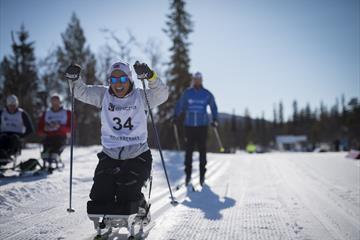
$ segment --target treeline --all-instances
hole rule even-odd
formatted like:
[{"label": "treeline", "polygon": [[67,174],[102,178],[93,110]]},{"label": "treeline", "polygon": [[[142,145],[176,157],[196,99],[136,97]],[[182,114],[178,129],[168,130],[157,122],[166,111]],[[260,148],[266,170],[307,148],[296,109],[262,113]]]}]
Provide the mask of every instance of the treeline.
[{"label": "treeline", "polygon": [[[175,149],[176,145],[174,137],[173,126],[170,120],[173,115],[173,110],[176,102],[182,93],[191,83],[191,75],[189,71],[191,60],[189,56],[190,46],[189,35],[194,29],[190,14],[186,12],[184,0],[171,0],[170,5],[170,13],[166,16],[164,33],[169,37],[172,44],[169,49],[170,55],[168,61],[162,58],[159,42],[154,39],[149,39],[145,44],[139,43],[130,31],[124,36],[118,36],[108,29],[101,30],[105,37],[110,40],[101,49],[100,53],[95,55],[87,44],[85,35],[77,15],[73,14],[68,25],[61,34],[61,44],[50,51],[46,57],[37,60],[34,53],[35,45],[24,25],[20,29],[16,34],[12,33],[12,53],[2,59],[0,69],[0,82],[1,102],[3,106],[7,95],[14,94],[18,96],[21,105],[29,114],[36,126],[40,112],[45,110],[48,106],[49,97],[54,93],[62,94],[65,107],[70,105],[70,94],[68,85],[63,76],[66,67],[72,63],[78,63],[83,67],[82,78],[89,84],[106,84],[106,72],[113,59],[125,60],[131,64],[137,59],[133,54],[135,49],[142,52],[142,59],[148,59],[148,63],[155,69],[162,80],[166,81],[170,91],[169,99],[156,110],[156,120],[163,148]],[[319,108],[311,109],[309,104],[303,109],[298,109],[297,102],[293,103],[293,115],[291,119],[284,120],[282,102],[274,109],[274,121],[266,121],[264,117],[254,118],[250,115],[250,111],[246,109],[243,117],[236,116],[220,117],[219,131],[225,146],[233,148],[244,148],[250,141],[265,147],[273,147],[276,134],[296,134],[307,135],[311,144],[315,145],[321,142],[329,142],[346,138],[352,147],[359,145],[360,106],[357,98],[346,102],[343,96],[341,104],[337,102],[330,109],[322,103]],[[100,125],[99,110],[89,105],[76,101],[75,105],[77,125],[75,142],[79,145],[100,144]],[[209,150],[215,151],[219,150],[213,131],[209,130]],[[151,146],[156,146],[153,134],[149,126],[149,141]],[[34,134],[29,141],[40,141]],[[183,136],[183,129],[179,126],[180,136]]]},{"label": "treeline", "polygon": [[[245,110],[244,117],[240,117],[233,114],[232,116],[227,118],[220,127],[225,146],[238,149],[244,149],[247,144],[251,142],[260,146],[265,149],[272,148],[276,148],[275,141],[277,135],[306,135],[308,140],[307,150],[311,151],[323,144],[325,144],[333,150],[337,150],[337,146],[340,144],[343,150],[356,149],[360,149],[360,103],[358,98],[352,98],[346,101],[345,96],[341,95],[341,103],[337,97],[334,104],[330,107],[321,102],[319,106],[312,108],[309,103],[303,108],[298,108],[298,102],[294,100],[292,106],[292,114],[290,118],[285,121],[283,103],[280,101],[278,105],[274,107],[272,121],[265,120],[264,114],[259,118],[252,118],[248,109]],[[211,147],[216,148],[216,142],[212,138]]]},{"label": "treeline", "polygon": [[[190,16],[185,10],[185,2],[181,0],[172,0],[170,4],[170,14],[166,16],[164,32],[169,36],[173,44],[169,50],[171,54],[169,61],[164,61],[161,56],[160,43],[155,39],[149,39],[144,43],[140,43],[130,31],[124,36],[118,36],[112,31],[108,29],[101,30],[108,42],[102,47],[100,53],[96,55],[92,52],[88,44],[79,19],[74,12],[71,18],[69,24],[61,34],[61,44],[53,49],[43,59],[35,59],[35,42],[31,41],[30,34],[23,24],[15,34],[11,31],[12,43],[12,53],[6,56],[1,60],[0,73],[1,106],[5,106],[6,95],[14,94],[19,97],[20,106],[27,111],[36,127],[40,113],[49,107],[49,98],[54,93],[60,94],[63,98],[64,107],[70,107],[70,91],[66,80],[63,75],[67,66],[72,63],[78,63],[83,67],[82,76],[86,84],[106,84],[106,72],[112,61],[119,59],[133,64],[137,58],[133,54],[134,50],[142,52],[140,59],[148,59],[147,63],[157,72],[160,78],[166,81],[171,91],[169,100],[159,108],[155,110],[157,114],[156,121],[169,127],[169,119],[176,100],[184,89],[189,86],[191,79],[189,68],[190,64],[188,34],[192,31],[191,26]],[[100,127],[99,110],[91,106],[76,100],[75,105],[77,126],[75,131],[76,135],[75,143],[79,145],[100,144]],[[39,141],[38,137],[34,134],[28,141]],[[163,134],[161,142],[167,142]]]},{"label": "treeline", "polygon": [[[87,84],[106,84],[106,72],[112,60],[119,59],[132,62],[131,51],[131,47],[136,44],[134,37],[129,33],[127,37],[127,41],[122,41],[109,30],[103,30],[105,36],[109,36],[116,43],[114,48],[108,44],[104,46],[101,54],[96,58],[86,41],[83,29],[77,16],[73,14],[67,27],[63,33],[61,33],[62,44],[51,50],[46,57],[37,61],[34,53],[35,49],[35,43],[31,41],[30,35],[23,24],[17,34],[11,33],[12,39],[12,54],[4,57],[1,62],[0,88],[2,105],[4,106],[6,96],[14,94],[19,98],[20,106],[28,112],[36,128],[39,115],[43,110],[47,109],[50,96],[55,93],[60,94],[63,98],[64,106],[70,106],[70,92],[67,81],[64,78],[64,72],[67,66],[72,63],[78,63],[83,67],[82,77]],[[75,104],[77,125],[76,132],[76,140],[77,144],[85,145],[100,144],[100,127],[99,112],[96,108],[76,100]],[[145,49],[145,54],[154,61],[159,59],[153,52],[149,52]],[[156,47],[156,42],[150,40],[145,47],[149,45]],[[39,141],[35,135],[29,140],[34,141]]]}]

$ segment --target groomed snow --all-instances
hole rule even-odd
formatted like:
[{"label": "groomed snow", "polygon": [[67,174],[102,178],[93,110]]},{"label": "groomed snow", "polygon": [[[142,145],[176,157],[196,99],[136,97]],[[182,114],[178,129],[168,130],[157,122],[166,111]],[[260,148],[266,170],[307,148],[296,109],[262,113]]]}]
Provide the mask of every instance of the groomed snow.
[{"label": "groomed snow", "polygon": [[[360,240],[360,161],[345,158],[346,153],[272,153],[252,155],[240,152],[236,154],[208,154],[207,186],[200,190],[198,184],[198,160],[194,161],[193,182],[200,192],[187,192],[185,186],[176,191],[174,187],[183,182],[183,152],[165,151],[165,157],[174,195],[180,204],[175,207],[171,206],[166,182],[158,152],[153,150],[154,161],[153,166],[152,216],[155,224],[147,239],[152,240],[227,239],[231,240],[244,239],[305,239],[309,240],[352,239]],[[96,153],[102,149],[98,146],[75,149],[73,192],[73,207],[76,211],[71,214],[65,212],[69,205],[69,148],[62,155],[66,166],[64,170],[47,176],[0,179],[0,239],[92,239],[96,234],[86,214],[86,204],[92,183],[93,172],[97,163]],[[32,157],[39,158],[40,152],[37,147],[30,149],[24,149],[20,160]],[[125,239],[125,234],[118,234],[111,239]]]}]

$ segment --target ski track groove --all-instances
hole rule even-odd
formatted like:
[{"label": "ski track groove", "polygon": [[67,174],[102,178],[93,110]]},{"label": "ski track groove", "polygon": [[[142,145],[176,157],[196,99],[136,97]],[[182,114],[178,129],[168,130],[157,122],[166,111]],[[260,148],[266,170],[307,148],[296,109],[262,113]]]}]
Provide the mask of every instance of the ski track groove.
[{"label": "ski track groove", "polygon": [[[155,199],[152,196],[151,201],[152,206],[151,209],[151,218],[155,225],[158,219],[163,216],[166,212],[170,211],[175,208],[170,204],[169,192],[168,188],[165,189],[167,190],[160,194],[157,194]],[[218,161],[211,161],[209,165],[207,165],[207,173],[209,176],[206,181],[212,181],[216,180],[227,167],[229,165]],[[182,200],[186,197],[186,189],[187,188],[183,187],[176,191],[173,190],[173,194],[175,199],[180,202]],[[199,178],[199,173],[197,173],[192,175],[192,182],[195,182],[195,179]],[[92,240],[96,236],[95,232],[90,238],[87,237],[83,240]],[[114,237],[110,236],[109,240],[114,239],[121,239],[116,233]],[[195,184],[196,187],[200,184]],[[179,180],[178,183],[183,180]]]},{"label": "ski track groove", "polygon": [[[186,188],[182,187],[177,191],[172,189],[175,197],[179,202],[179,206],[174,209],[170,203],[168,188],[162,188],[152,196],[152,221],[156,224],[149,236],[148,240],[202,240],[235,239],[258,240],[268,239],[291,240],[360,240],[360,210],[357,205],[359,201],[359,194],[339,185],[335,185],[325,178],[305,162],[301,161],[291,161],[298,156],[293,155],[289,158],[280,154],[258,155],[238,155],[239,160],[225,154],[213,155],[209,158],[206,182],[214,193],[219,196],[218,202],[212,207],[216,208],[218,203],[224,202],[226,198],[236,199],[235,206],[220,208],[219,214],[221,221],[204,216],[206,209],[192,208],[184,205],[189,197],[196,200],[200,193],[187,192]],[[92,225],[86,214],[75,213],[70,217],[66,210],[68,191],[62,189],[67,184],[68,172],[58,172],[43,179],[27,182],[6,183],[1,185],[0,200],[0,240],[50,239],[80,239],[72,237],[80,233],[75,229],[80,223],[91,233],[85,239],[91,239],[96,235]],[[81,208],[88,199],[81,188],[91,188],[92,177],[78,175],[74,180],[73,184],[78,185],[73,193],[76,198],[75,209]],[[91,147],[75,157],[75,164],[88,162],[90,157],[95,159],[94,166],[98,160],[93,153],[101,151],[100,147]],[[177,217],[181,220],[170,226],[161,228],[162,223],[170,216]],[[195,187],[199,185],[196,180],[199,178],[198,169],[194,168],[196,173],[191,177]],[[158,171],[155,178],[163,178]],[[176,184],[184,180],[178,179]],[[216,161],[219,156],[222,161]],[[156,237],[157,232],[162,235]],[[36,202],[39,206],[33,207]]]},{"label": "ski track groove", "polygon": [[[283,169],[280,169],[278,165],[274,163],[272,165],[279,176],[292,192],[296,194],[298,199],[311,213],[331,235],[332,239],[339,239],[358,240],[358,238],[352,238],[353,235],[348,232],[351,231],[356,231],[360,235],[360,224],[359,220],[354,218],[353,214],[349,214],[347,210],[342,207],[342,205],[339,205],[331,199],[325,198],[322,190],[317,185],[318,185],[316,181],[312,181],[311,184],[308,184],[302,189],[308,192],[299,192],[298,187],[303,185],[307,182],[311,181],[311,177],[300,177],[301,175],[300,170],[297,168],[291,167],[288,165],[295,165],[287,159],[283,159],[287,162],[282,164]],[[292,178],[287,178],[284,176],[284,172],[291,172]],[[321,204],[319,202],[332,207],[331,209],[321,208]],[[304,195],[313,197],[316,196],[316,200],[310,200],[305,198]],[[340,223],[338,218],[341,216],[344,223]],[[334,212],[340,213],[334,217]],[[318,207],[314,206],[314,202],[318,204]],[[285,167],[287,171],[284,171],[284,165]],[[328,193],[324,195],[328,196]],[[327,239],[326,237],[321,239]],[[303,171],[302,175],[304,175]]]},{"label": "ski track groove", "polygon": [[[63,184],[68,181],[68,172],[63,172],[56,172],[40,180],[27,182],[17,183],[14,187],[12,183],[2,186],[1,200],[7,201],[4,205],[10,207],[7,215],[1,216],[0,227],[0,239],[28,240],[29,239],[48,239],[49,232],[56,239],[62,239],[62,233],[65,226],[75,226],[82,217],[69,218],[66,211],[67,203],[64,199],[68,200],[68,191],[60,187],[55,184]],[[82,154],[74,157],[80,163],[83,159],[97,150],[91,149]],[[22,202],[26,197],[27,194],[33,200]],[[73,179],[73,185],[77,184],[76,179]],[[40,204],[34,208],[33,204]],[[6,221],[8,217],[12,217],[9,221]],[[83,200],[86,201],[87,197],[86,195]],[[11,216],[21,215],[19,217],[13,217]],[[5,198],[4,196],[10,197],[10,199]],[[76,196],[76,191],[72,193]],[[49,216],[55,216],[49,219]]]},{"label": "ski track groove", "polygon": [[[344,188],[334,183],[329,181],[324,178],[314,170],[310,167],[309,167],[307,163],[303,162],[292,162],[288,161],[290,164],[294,165],[293,168],[301,170],[302,174],[304,174],[311,178],[314,185],[318,185],[317,188],[330,198],[341,208],[354,218],[359,220],[360,216],[360,208],[357,207],[360,205],[359,198],[360,192],[356,193],[348,189],[344,189]],[[298,168],[299,165],[303,165],[307,167],[305,172],[303,166]],[[351,198],[351,193],[356,194],[355,198]],[[324,192],[323,188],[324,189],[329,190]]]}]

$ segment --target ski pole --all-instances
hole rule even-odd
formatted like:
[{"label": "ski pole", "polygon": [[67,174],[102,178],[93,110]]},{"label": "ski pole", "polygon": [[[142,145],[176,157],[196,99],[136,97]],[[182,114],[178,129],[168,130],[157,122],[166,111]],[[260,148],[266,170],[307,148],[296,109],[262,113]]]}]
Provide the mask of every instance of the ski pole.
[{"label": "ski pole", "polygon": [[213,127],[216,138],[220,149],[220,152],[224,152],[225,151],[221,140],[218,132],[217,127]]},{"label": "ski pole", "polygon": [[179,138],[177,125],[174,123],[173,126],[175,138],[176,139],[177,149],[179,151],[181,150],[180,145],[180,143]]},{"label": "ski pole", "polygon": [[153,129],[154,130],[160,155],[162,163],[162,164],[166,178],[171,198],[171,204],[174,205],[178,204],[178,202],[174,199],[170,184],[167,172],[163,155],[159,137],[157,129],[155,125],[153,116],[148,99],[144,80],[145,78],[140,76],[140,78],[138,75],[138,79],[140,79],[142,83],[143,88],[145,97],[149,112],[152,123]]},{"label": "ski pole", "polygon": [[72,183],[73,165],[73,154],[74,136],[74,87],[73,82],[71,88],[72,88],[71,93],[71,137],[70,156],[70,188],[69,197],[69,208],[66,210],[70,213],[75,212],[75,211],[72,207]]}]

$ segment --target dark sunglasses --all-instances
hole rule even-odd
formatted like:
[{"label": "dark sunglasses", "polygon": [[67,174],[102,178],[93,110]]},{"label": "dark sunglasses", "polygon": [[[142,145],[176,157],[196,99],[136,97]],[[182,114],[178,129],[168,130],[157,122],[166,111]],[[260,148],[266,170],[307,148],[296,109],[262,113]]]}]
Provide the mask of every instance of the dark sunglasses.
[{"label": "dark sunglasses", "polygon": [[110,81],[112,84],[119,83],[117,82],[125,83],[131,79],[127,76],[122,76],[120,77],[110,77]]}]

